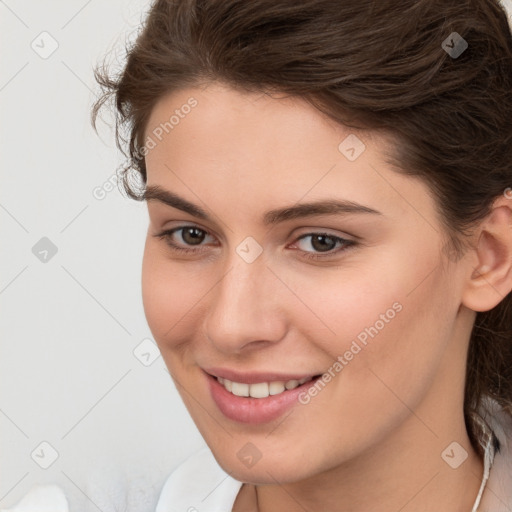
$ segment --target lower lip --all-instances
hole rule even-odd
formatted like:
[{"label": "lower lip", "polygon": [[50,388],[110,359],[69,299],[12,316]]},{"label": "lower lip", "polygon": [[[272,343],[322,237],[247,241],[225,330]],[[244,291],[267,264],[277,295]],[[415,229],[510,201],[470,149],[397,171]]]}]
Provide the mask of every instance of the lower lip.
[{"label": "lower lip", "polygon": [[294,405],[298,403],[298,396],[316,383],[319,377],[313,379],[291,390],[287,390],[277,395],[270,395],[265,398],[241,397],[237,396],[226,390],[224,386],[220,384],[216,378],[206,374],[211,395],[214,401],[220,410],[227,418],[241,423],[256,424],[266,423],[276,419]]}]

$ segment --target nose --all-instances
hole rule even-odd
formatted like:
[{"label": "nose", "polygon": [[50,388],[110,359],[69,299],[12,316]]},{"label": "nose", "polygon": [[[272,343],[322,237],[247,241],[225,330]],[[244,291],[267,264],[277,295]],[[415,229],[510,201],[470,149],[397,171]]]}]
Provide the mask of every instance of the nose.
[{"label": "nose", "polygon": [[218,351],[227,354],[238,354],[250,349],[274,344],[284,338],[286,330],[286,321],[284,307],[284,300],[280,287],[284,286],[267,266],[265,259],[261,256],[251,263],[247,263],[235,253],[224,275],[211,291],[204,321],[204,330],[207,338]]}]

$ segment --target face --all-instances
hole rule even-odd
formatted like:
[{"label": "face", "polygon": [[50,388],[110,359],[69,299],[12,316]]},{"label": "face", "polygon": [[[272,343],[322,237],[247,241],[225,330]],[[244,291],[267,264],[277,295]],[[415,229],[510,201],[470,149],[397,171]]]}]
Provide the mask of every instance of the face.
[{"label": "face", "polygon": [[[238,480],[256,483],[289,482],[320,474],[371,452],[410,421],[411,412],[449,393],[449,380],[456,372],[463,378],[462,345],[455,337],[461,286],[455,271],[447,274],[440,264],[444,238],[433,200],[425,184],[415,178],[399,174],[383,158],[393,142],[375,134],[359,133],[331,121],[301,99],[239,92],[217,83],[203,88],[192,88],[166,95],[153,109],[146,132],[149,150],[146,155],[149,223],[143,263],[143,301],[148,324],[191,417],[222,467]],[[235,382],[230,389],[240,394],[277,392],[266,398],[236,397],[209,374],[224,376]],[[280,385],[247,385],[323,376],[281,393]],[[419,437],[432,435],[417,420]],[[350,202],[351,207],[333,207],[334,202]],[[331,202],[310,210],[303,205]]]}]

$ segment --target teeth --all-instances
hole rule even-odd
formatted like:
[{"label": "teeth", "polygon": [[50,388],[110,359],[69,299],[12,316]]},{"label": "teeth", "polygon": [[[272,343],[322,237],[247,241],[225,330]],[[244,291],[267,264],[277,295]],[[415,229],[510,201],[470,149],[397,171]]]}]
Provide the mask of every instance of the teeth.
[{"label": "teeth", "polygon": [[249,384],[232,382],[232,389],[231,391],[234,395],[244,397],[248,397],[249,395]]},{"label": "teeth", "polygon": [[224,386],[226,390],[237,396],[259,398],[265,398],[271,395],[276,395],[288,390],[294,389],[308,381],[312,380],[312,377],[306,377],[299,380],[290,380],[286,382],[280,381],[272,382],[268,383],[266,382],[250,384],[233,382],[225,378],[217,377],[217,380]]},{"label": "teeth", "polygon": [[249,393],[251,397],[256,398],[264,398],[269,396],[269,384],[264,382],[265,383],[258,383],[249,385]]},{"label": "teeth", "polygon": [[298,387],[299,383],[298,380],[291,380],[285,383],[285,385],[286,389],[291,390],[289,389],[293,389],[297,387]]},{"label": "teeth", "polygon": [[269,385],[269,394],[271,395],[275,395],[280,393],[284,391],[285,389],[285,383],[283,382],[271,382]]}]

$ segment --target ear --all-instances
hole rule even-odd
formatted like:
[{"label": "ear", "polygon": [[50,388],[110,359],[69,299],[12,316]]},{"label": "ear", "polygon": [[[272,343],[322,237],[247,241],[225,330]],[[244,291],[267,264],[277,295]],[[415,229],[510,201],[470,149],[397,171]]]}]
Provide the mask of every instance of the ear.
[{"label": "ear", "polygon": [[472,251],[472,255],[469,259],[468,278],[463,291],[462,302],[466,307],[474,311],[481,312],[487,311],[499,304],[512,289],[512,196],[505,193],[494,201],[492,209],[488,216],[481,222],[476,232],[477,243]]}]

